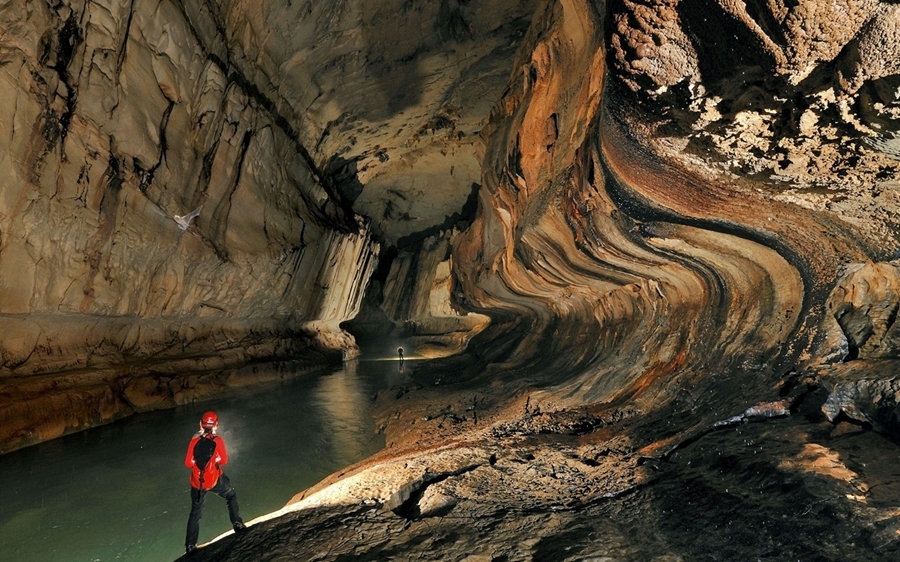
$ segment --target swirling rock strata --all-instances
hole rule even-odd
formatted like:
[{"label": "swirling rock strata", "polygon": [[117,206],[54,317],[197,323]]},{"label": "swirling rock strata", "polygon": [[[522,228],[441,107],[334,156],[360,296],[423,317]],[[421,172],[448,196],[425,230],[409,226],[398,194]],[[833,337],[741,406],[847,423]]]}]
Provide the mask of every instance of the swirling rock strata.
[{"label": "swirling rock strata", "polygon": [[[503,348],[516,365],[539,365],[529,375],[578,402],[634,399],[654,387],[646,401],[658,407],[659,390],[688,379],[695,385],[708,371],[753,374],[745,383],[760,393],[788,370],[847,358],[846,326],[837,326],[826,301],[847,264],[890,257],[897,245],[893,215],[896,161],[874,141],[896,130],[895,72],[890,65],[861,66],[858,48],[889,55],[895,44],[884,40],[896,26],[893,6],[866,1],[838,8],[813,3],[783,8],[676,2],[626,3],[610,6],[608,14],[578,2],[546,3],[526,41],[513,82],[486,129],[485,185],[475,223],[454,242],[459,306],[491,315],[497,325],[512,319],[528,327],[528,335]],[[499,346],[500,338],[478,347],[487,358]],[[613,26],[609,44],[603,44],[603,22]]]}]

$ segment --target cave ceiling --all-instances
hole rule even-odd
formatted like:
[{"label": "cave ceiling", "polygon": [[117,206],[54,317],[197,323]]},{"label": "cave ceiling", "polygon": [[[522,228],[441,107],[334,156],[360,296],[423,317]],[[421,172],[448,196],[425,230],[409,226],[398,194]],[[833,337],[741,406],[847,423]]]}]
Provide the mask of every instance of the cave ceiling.
[{"label": "cave ceiling", "polygon": [[[896,8],[890,3],[871,1],[805,2],[800,5],[715,2],[626,2],[610,4],[607,29],[612,88],[607,89],[608,104],[620,97],[635,111],[630,120],[644,128],[630,133],[657,140],[687,167],[706,168],[751,184],[775,199],[833,214],[868,231],[877,222],[875,237],[894,237],[893,190],[898,152],[898,54],[896,44]],[[523,71],[512,61],[539,3],[535,0],[481,3],[452,0],[423,3],[396,0],[385,2],[356,2],[267,4],[251,8],[233,1],[217,4],[230,47],[228,60],[276,104],[297,131],[315,164],[354,211],[369,218],[376,233],[390,244],[410,234],[453,225],[465,203],[482,182],[480,134],[500,96]]]},{"label": "cave ceiling", "polygon": [[241,69],[244,76],[269,97],[296,130],[315,165],[352,210],[370,219],[375,233],[389,244],[416,232],[453,227],[476,186],[480,184],[479,133],[486,123],[492,108],[507,85],[516,50],[530,24],[537,0],[411,2],[406,0],[389,0],[382,2],[355,1],[264,3],[257,6],[233,2],[220,2],[218,15],[232,48],[230,63]]}]

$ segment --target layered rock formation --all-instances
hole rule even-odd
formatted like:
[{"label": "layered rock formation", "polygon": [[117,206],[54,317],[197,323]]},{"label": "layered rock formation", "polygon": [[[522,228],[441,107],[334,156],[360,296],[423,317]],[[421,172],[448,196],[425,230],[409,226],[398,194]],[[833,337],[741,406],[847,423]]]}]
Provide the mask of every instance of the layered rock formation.
[{"label": "layered rock formation", "polygon": [[[364,314],[346,326],[388,325],[431,355],[450,355],[379,398],[379,421],[388,450],[300,495],[280,513],[256,522],[240,543],[228,538],[200,551],[208,559],[276,558],[485,560],[892,559],[899,548],[895,512],[896,395],[897,231],[900,104],[900,12],[894,3],[865,1],[779,3],[678,0],[600,3],[577,0],[475,3],[461,0],[258,4],[199,0],[181,3],[6,3],[3,43],[5,98],[0,126],[9,139],[0,223],[0,294],[4,396],[40,401],[93,387],[108,393],[87,410],[101,419],[186,398],[190,377],[165,378],[186,367],[204,372],[258,358],[317,357],[354,350],[338,323]],[[5,440],[14,446],[34,438],[24,426]],[[170,217],[200,211],[185,231]]]},{"label": "layered rock formation", "polygon": [[[271,106],[271,101],[223,58],[225,40],[198,4],[185,9],[174,3],[9,3],[4,4],[3,71],[3,199],[0,224],[0,312],[3,316],[2,361],[3,395],[17,407],[3,409],[3,451],[143,409],[146,403],[175,404],[204,393],[187,377],[168,386],[136,380],[147,373],[174,374],[240,365],[257,358],[296,357],[305,349],[322,355],[351,347],[351,339],[336,326],[356,312],[378,251],[365,222],[335,203],[292,127]],[[200,212],[191,222],[176,222],[194,209]],[[152,388],[153,397],[142,397],[136,388]]]}]

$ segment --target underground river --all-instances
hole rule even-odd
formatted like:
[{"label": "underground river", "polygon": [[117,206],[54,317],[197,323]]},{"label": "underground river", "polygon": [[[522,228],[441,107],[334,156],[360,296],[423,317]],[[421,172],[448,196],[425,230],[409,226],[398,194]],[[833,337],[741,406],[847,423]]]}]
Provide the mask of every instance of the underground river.
[{"label": "underground river", "polygon": [[[190,510],[188,472],[183,463],[186,448],[203,411],[216,410],[220,420],[220,434],[225,438],[231,460],[225,470],[236,489],[243,519],[247,522],[282,507],[295,494],[341,468],[374,454],[383,446],[383,436],[376,435],[370,409],[376,392],[397,383],[404,376],[396,360],[353,360],[336,369],[314,373],[172,409],[137,415],[120,421],[0,456],[0,480],[4,488],[0,505],[0,559],[22,562],[101,562],[119,560],[156,562],[174,559],[183,554],[186,519]],[[205,543],[231,528],[224,500],[214,495],[207,498],[201,523],[200,544]]]}]

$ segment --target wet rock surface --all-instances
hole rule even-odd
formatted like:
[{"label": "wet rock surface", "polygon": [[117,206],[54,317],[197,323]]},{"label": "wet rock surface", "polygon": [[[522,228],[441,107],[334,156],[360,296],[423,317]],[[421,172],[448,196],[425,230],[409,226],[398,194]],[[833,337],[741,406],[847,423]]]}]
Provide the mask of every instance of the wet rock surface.
[{"label": "wet rock surface", "polygon": [[462,443],[379,456],[298,497],[282,511],[252,522],[244,536],[227,536],[197,551],[196,560],[225,560],[302,558],[312,560],[383,560],[387,559],[460,560],[893,560],[900,551],[897,496],[900,492],[900,468],[885,451],[897,448],[878,433],[845,422],[834,426],[821,412],[821,393],[812,390],[789,416],[746,418],[741,423],[711,424],[697,435],[679,434],[669,441],[666,455],[653,439],[659,424],[671,425],[672,419],[618,420],[602,428],[574,431],[550,419],[572,417],[562,411],[550,417],[525,415],[518,420],[467,431]]}]

